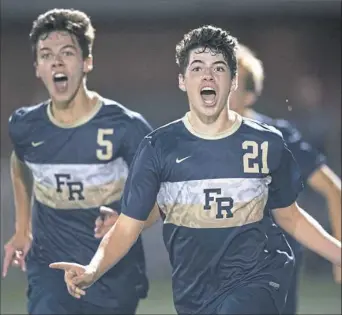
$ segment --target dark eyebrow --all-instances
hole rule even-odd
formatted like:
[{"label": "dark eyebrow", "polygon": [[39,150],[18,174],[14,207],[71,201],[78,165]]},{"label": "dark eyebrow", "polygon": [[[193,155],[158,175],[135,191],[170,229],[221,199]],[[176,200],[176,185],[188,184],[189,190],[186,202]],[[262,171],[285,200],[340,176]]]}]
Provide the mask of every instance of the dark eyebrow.
[{"label": "dark eyebrow", "polygon": [[189,64],[191,65],[195,63],[199,63],[203,64],[204,62],[201,60],[194,60]]},{"label": "dark eyebrow", "polygon": [[42,47],[44,48],[40,48],[39,51],[51,51],[51,49],[46,47]]},{"label": "dark eyebrow", "polygon": [[[224,61],[215,61],[213,64],[213,65],[222,64],[228,67],[227,63]],[[194,60],[189,64],[191,65],[195,63],[199,63],[203,64],[205,63],[201,60]]]},{"label": "dark eyebrow", "polygon": [[[65,49],[70,48],[76,51],[76,47],[73,45],[69,44],[64,46],[61,48],[61,50]],[[39,50],[40,51],[51,51],[51,49],[47,47],[44,47]]]},{"label": "dark eyebrow", "polygon": [[62,50],[63,49],[70,48],[74,50],[76,50],[76,47],[73,45],[69,44],[64,46],[60,49]]},{"label": "dark eyebrow", "polygon": [[214,65],[218,64],[222,64],[228,67],[227,63],[224,61],[217,61],[213,63]]}]

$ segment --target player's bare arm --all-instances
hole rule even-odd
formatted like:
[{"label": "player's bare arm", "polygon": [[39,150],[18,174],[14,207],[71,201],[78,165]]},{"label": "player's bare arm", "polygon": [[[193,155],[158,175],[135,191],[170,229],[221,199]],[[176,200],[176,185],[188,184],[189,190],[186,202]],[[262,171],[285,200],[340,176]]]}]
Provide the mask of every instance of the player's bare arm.
[{"label": "player's bare arm", "polygon": [[333,233],[334,237],[341,241],[341,180],[327,165],[323,165],[318,169],[310,176],[309,181],[310,186],[315,190],[321,194],[326,198],[329,207],[331,226],[332,224]]},{"label": "player's bare arm", "polygon": [[[116,222],[118,218],[118,214],[115,210],[105,206],[100,207],[100,214],[101,214],[97,219],[95,223],[94,237],[98,238],[102,238],[110,229]],[[155,205],[151,212],[149,217],[145,222],[144,229],[146,229],[150,227],[156,223],[160,218],[160,214],[158,205],[156,203]]]},{"label": "player's bare arm", "polygon": [[336,265],[341,266],[341,242],[331,236],[321,227],[319,223],[302,209],[301,209],[296,202],[288,207],[273,210],[276,222],[287,232],[295,238],[299,242],[305,246],[328,260]]},{"label": "player's bare arm", "polygon": [[[328,205],[330,222],[332,227],[332,231],[335,238],[341,241],[341,180],[328,166],[324,164],[311,175],[308,180],[309,185],[315,190],[325,197]],[[334,265],[334,278],[336,282],[341,282],[341,268]]]},{"label": "player's bare arm", "polygon": [[[79,298],[86,293],[84,290],[96,281],[109,269],[121,260],[133,245],[139,236],[142,230],[151,227],[160,217],[159,208],[156,202],[146,222],[134,219],[122,214],[117,218],[116,222],[103,237],[98,249],[89,265],[87,266],[83,266],[78,264],[61,262],[50,264],[51,268],[61,269],[65,271],[65,280],[69,293],[75,297]],[[106,211],[109,212],[114,210],[107,207],[101,207],[102,211]]]},{"label": "player's bare arm", "polygon": [[24,163],[19,160],[14,151],[11,156],[11,177],[14,195],[15,213],[16,222],[15,227],[15,233],[8,243],[4,246],[5,254],[3,268],[3,278],[7,275],[8,268],[11,264],[14,266],[18,266],[25,272],[25,257],[31,245],[31,211],[30,206],[31,192],[29,188],[28,171]]},{"label": "player's bare arm", "polygon": [[29,186],[30,184],[28,176],[29,172],[24,163],[20,161],[14,151],[11,156],[11,176],[12,184],[14,195],[14,199],[16,215],[16,232],[20,234],[27,234],[31,233],[31,207],[30,209],[31,192]]},{"label": "player's bare arm", "polygon": [[85,294],[84,290],[96,281],[114,265],[122,259],[137,240],[145,225],[145,221],[142,221],[131,218],[121,213],[116,222],[103,238],[96,253],[88,266],[82,266],[78,264],[61,262],[51,264],[50,268],[61,269],[65,271],[65,281],[68,287],[70,294],[77,298]]}]

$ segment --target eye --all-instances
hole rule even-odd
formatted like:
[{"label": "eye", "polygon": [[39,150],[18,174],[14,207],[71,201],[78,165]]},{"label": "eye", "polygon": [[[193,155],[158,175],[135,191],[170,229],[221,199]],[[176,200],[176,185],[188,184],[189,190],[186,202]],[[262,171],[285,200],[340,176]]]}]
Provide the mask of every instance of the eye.
[{"label": "eye", "polygon": [[201,71],[201,67],[197,66],[198,67],[194,67],[192,70],[193,72],[197,72]]},{"label": "eye", "polygon": [[225,72],[225,68],[222,66],[217,66],[215,69],[216,72]]},{"label": "eye", "polygon": [[42,55],[41,53],[41,57],[40,55],[41,59],[42,59],[46,60],[50,58],[51,58],[52,54],[50,53],[43,53]]},{"label": "eye", "polygon": [[63,56],[68,56],[66,57],[71,56],[75,55],[74,54],[73,51],[67,50],[69,51],[63,51],[62,55],[63,53]]}]

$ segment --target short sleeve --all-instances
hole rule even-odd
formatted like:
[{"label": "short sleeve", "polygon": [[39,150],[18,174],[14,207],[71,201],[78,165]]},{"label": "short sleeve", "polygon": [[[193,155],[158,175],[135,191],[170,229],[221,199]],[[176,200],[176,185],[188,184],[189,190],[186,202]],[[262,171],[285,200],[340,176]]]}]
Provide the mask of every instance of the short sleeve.
[{"label": "short sleeve", "polygon": [[128,216],[138,220],[146,221],[156,201],[156,199],[160,186],[160,168],[159,160],[157,156],[155,148],[151,145],[150,137],[146,137],[141,143],[137,151],[132,163],[128,178],[126,182],[121,202],[121,212]]},{"label": "short sleeve", "polygon": [[287,144],[289,149],[292,153],[295,159],[299,166],[304,183],[306,182],[312,173],[325,163],[326,163],[326,159],[324,155],[320,153],[314,148],[310,144],[303,140],[302,136],[296,128],[292,126],[288,134],[283,133],[284,139]]},{"label": "short sleeve", "polygon": [[291,152],[284,141],[281,155],[280,162],[275,170],[271,172],[272,181],[269,186],[269,193],[268,206],[270,209],[283,208],[290,206],[294,202],[296,201],[299,194],[303,188],[303,186],[300,169]]},{"label": "short sleeve", "polygon": [[21,139],[20,135],[22,131],[20,125],[18,122],[19,116],[18,118],[19,112],[20,111],[16,111],[10,116],[8,124],[9,137],[13,146],[13,149],[18,159],[23,162],[24,160],[24,155],[25,147],[23,141],[19,139]]},{"label": "short sleeve", "polygon": [[133,117],[128,125],[123,141],[122,150],[122,156],[126,163],[130,166],[132,162],[139,145],[145,136],[152,132],[152,128],[145,119],[141,115]]}]

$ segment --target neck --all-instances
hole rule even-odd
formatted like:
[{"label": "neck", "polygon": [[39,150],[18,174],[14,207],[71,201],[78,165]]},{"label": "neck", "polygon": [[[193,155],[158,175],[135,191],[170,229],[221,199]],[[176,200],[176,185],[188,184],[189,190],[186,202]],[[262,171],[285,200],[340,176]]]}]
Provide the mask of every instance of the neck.
[{"label": "neck", "polygon": [[199,116],[194,110],[190,110],[188,118],[190,123],[192,127],[196,132],[210,136],[214,136],[225,132],[231,128],[235,121],[235,117],[230,110],[223,109],[216,119],[209,119],[206,121]]},{"label": "neck", "polygon": [[254,116],[255,111],[254,110],[250,108],[245,108],[247,109],[244,109],[240,115],[241,115],[247,118],[253,118]]},{"label": "neck", "polygon": [[64,103],[57,103],[52,100],[51,109],[52,114],[57,121],[66,124],[72,124],[81,119],[85,116],[92,111],[97,102],[97,98],[95,93],[90,91],[82,84],[75,96],[68,102]]}]

